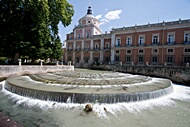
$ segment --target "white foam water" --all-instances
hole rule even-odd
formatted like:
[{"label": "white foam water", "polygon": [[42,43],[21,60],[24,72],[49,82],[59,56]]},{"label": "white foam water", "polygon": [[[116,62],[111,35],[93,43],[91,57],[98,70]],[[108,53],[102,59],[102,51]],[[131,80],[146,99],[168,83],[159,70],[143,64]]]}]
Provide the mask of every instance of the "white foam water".
[{"label": "white foam water", "polygon": [[[110,113],[117,116],[119,112],[120,113],[121,113],[125,110],[126,110],[131,113],[137,113],[147,109],[151,109],[155,107],[162,106],[162,107],[166,106],[171,107],[169,106],[173,106],[176,104],[175,100],[179,100],[188,101],[190,102],[190,87],[183,86],[177,85],[174,84],[173,87],[174,91],[171,94],[154,99],[136,102],[124,103],[108,104],[104,104],[94,103],[93,105],[92,103],[94,112],[100,117],[105,118],[107,118],[107,113]],[[10,92],[5,89],[4,88],[5,81],[1,82],[0,83],[1,85],[2,83],[2,92],[6,95],[7,95],[9,99],[13,100],[17,104],[14,106],[23,105],[30,107],[37,106],[44,110],[51,109],[58,109],[60,108],[69,109],[73,108],[77,110],[83,110],[86,104],[79,104],[73,103],[68,99],[68,103],[61,103],[49,101],[44,101],[36,99],[20,96],[16,94]]]}]

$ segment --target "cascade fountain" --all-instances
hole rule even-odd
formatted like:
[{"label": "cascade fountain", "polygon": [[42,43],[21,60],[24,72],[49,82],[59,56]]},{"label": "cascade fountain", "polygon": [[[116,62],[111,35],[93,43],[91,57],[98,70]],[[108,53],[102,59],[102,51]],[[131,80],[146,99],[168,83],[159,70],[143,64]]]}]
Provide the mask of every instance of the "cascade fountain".
[{"label": "cascade fountain", "polygon": [[[77,126],[90,127],[104,126],[115,127],[117,126],[122,127],[130,126],[139,127],[147,127],[149,126],[154,127],[179,126],[188,127],[190,124],[189,118],[190,114],[190,88],[173,84],[168,79],[153,78],[145,76],[133,75],[115,72],[80,70],[77,69],[73,72],[69,71],[41,74],[34,74],[27,76],[17,76],[8,78],[6,81],[0,82],[0,86],[2,86],[2,90],[0,92],[0,111],[8,115],[13,119],[17,121],[23,126],[32,127],[44,126],[47,127],[79,127]],[[94,112],[86,114],[83,110],[87,103],[91,103],[93,107]]]},{"label": "cascade fountain", "polygon": [[35,74],[27,76],[21,76],[11,77],[7,79],[5,85],[4,84],[5,89],[13,93],[23,96],[30,97],[42,100],[61,102],[84,103],[92,103],[96,102],[103,103],[109,103],[130,102],[140,101],[144,100],[157,98],[163,96],[172,92],[172,84],[170,80],[164,79],[152,78],[145,76],[141,76],[126,74],[115,72],[108,72],[104,71],[96,73],[96,71],[86,72],[80,72],[83,70],[79,70],[74,72],[69,71],[50,73],[39,74]]}]

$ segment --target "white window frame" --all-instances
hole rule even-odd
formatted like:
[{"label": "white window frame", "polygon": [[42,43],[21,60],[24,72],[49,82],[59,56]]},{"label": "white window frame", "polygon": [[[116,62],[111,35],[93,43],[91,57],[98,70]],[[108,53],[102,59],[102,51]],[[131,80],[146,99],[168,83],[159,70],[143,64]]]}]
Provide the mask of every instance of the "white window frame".
[{"label": "white window frame", "polygon": [[126,41],[126,45],[128,46],[132,45],[132,36],[127,36]]},{"label": "white window frame", "polygon": [[90,36],[90,32],[88,31],[86,31],[86,38],[89,38]]},{"label": "white window frame", "polygon": [[[121,46],[121,38],[120,37],[116,37],[115,47],[116,45],[116,47],[119,46],[117,47]],[[118,42],[119,39],[119,44]]]},{"label": "white window frame", "polygon": [[[132,53],[132,50],[130,49],[127,49],[126,52],[127,55],[129,54],[133,54]],[[131,51],[131,53],[128,53],[127,51],[131,50],[129,51]]]},{"label": "white window frame", "polygon": [[138,42],[139,45],[144,45],[145,43],[145,35],[139,35]]},{"label": "white window frame", "polygon": [[[190,43],[190,31],[185,31],[184,34],[184,42],[186,43]],[[187,42],[186,40],[187,37]],[[187,36],[186,37],[186,35],[187,35]]]},{"label": "white window frame", "polygon": [[[152,54],[158,54],[159,53],[159,49],[155,48],[152,49]],[[154,51],[157,50],[157,52]]]},{"label": "white window frame", "polygon": [[[169,44],[173,44],[175,41],[175,32],[168,32],[167,35],[167,43]],[[170,40],[170,41],[169,42],[169,40]]]},{"label": "white window frame", "polygon": [[[175,49],[174,48],[167,48],[167,54],[174,54],[175,53]],[[168,51],[172,49],[173,51],[174,52],[169,52],[171,51]]]},{"label": "white window frame", "polygon": [[[159,33],[155,34],[152,34],[152,44],[155,45],[159,44]],[[157,37],[157,42],[156,43],[154,42],[155,38],[153,37]]]},{"label": "white window frame", "polygon": [[95,48],[96,50],[99,49],[99,43],[95,43]]},{"label": "white window frame", "polygon": [[[144,49],[140,49],[138,50],[138,54],[144,54],[144,53]],[[140,50],[142,50],[143,52],[140,52]]]}]

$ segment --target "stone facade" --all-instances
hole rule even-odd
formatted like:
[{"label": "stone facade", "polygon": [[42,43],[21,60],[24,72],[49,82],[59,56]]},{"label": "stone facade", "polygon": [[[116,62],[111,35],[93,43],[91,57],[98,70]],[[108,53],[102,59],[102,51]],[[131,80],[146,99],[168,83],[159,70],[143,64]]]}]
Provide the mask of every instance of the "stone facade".
[{"label": "stone facade", "polygon": [[179,66],[186,66],[187,63],[190,63],[190,19],[184,20],[179,19],[178,21],[166,22],[152,24],[148,24],[144,25],[119,28],[114,28],[108,33],[102,34],[99,27],[99,20],[95,19],[92,13],[88,13],[91,9],[90,6],[87,12],[88,14],[79,20],[79,25],[74,28],[72,33],[67,34],[65,54],[65,61],[72,61],[72,63],[75,63],[75,66],[80,66],[86,64],[98,63],[101,64],[114,64],[137,65],[156,65]]}]

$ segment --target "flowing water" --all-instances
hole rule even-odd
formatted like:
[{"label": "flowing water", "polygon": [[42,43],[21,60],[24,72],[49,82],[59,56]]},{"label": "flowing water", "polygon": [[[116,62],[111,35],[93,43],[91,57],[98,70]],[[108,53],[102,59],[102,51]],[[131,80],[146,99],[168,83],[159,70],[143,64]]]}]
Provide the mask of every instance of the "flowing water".
[{"label": "flowing water", "polygon": [[[4,89],[0,92],[0,111],[10,116],[17,121],[22,125],[26,127],[189,127],[190,125],[189,116],[190,118],[190,88],[184,86],[178,85],[174,85],[174,92],[168,95],[155,99],[138,102],[123,103],[111,104],[102,104],[94,103],[93,106],[94,112],[86,114],[83,111],[85,104],[60,103],[54,102],[42,101],[16,95],[9,92]],[[103,109],[106,108],[107,112]]]}]

